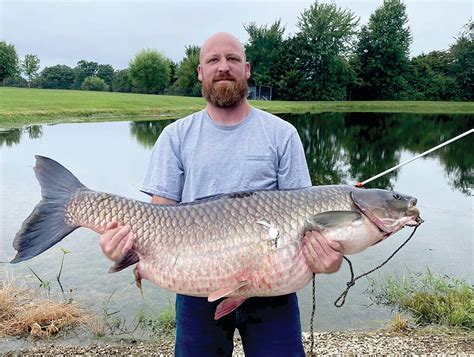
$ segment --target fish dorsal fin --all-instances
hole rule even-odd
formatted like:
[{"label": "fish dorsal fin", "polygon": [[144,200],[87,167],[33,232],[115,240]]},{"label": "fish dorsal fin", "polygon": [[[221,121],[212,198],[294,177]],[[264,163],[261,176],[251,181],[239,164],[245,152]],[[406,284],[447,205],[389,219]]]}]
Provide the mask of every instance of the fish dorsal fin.
[{"label": "fish dorsal fin", "polygon": [[211,302],[215,301],[219,299],[230,295],[248,284],[248,280],[244,280],[237,283],[229,287],[224,288],[219,290],[212,293],[208,296],[208,301]]},{"label": "fish dorsal fin", "polygon": [[352,224],[353,222],[362,218],[362,213],[355,211],[332,211],[321,213],[308,217],[308,224],[311,229],[328,229],[340,227],[345,225]]}]

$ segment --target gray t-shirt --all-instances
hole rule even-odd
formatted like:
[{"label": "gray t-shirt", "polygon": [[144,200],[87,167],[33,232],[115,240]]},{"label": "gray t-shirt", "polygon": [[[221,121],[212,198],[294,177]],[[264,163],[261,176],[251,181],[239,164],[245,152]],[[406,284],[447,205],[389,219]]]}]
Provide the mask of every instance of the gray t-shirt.
[{"label": "gray t-shirt", "polygon": [[253,190],[300,188],[312,186],[301,141],[296,130],[292,125],[273,115],[253,107],[247,117],[237,125],[227,126],[218,125],[210,118],[206,110],[199,111],[185,118],[175,121],[164,129],[155,144],[141,191],[151,195],[156,195],[180,202],[191,202],[197,199],[214,195]]}]

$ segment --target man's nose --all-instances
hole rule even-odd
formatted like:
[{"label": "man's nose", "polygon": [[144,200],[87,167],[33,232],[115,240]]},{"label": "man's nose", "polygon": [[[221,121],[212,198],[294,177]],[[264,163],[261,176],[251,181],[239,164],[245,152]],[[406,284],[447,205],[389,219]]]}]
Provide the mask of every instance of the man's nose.
[{"label": "man's nose", "polygon": [[229,63],[228,63],[227,59],[223,58],[225,59],[221,59],[219,62],[218,70],[221,72],[228,72],[230,69]]}]

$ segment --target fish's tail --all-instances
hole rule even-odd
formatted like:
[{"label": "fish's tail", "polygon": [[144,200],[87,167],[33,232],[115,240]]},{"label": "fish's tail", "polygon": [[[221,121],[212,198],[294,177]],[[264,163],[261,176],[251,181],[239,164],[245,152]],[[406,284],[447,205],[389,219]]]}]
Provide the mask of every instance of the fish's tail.
[{"label": "fish's tail", "polygon": [[46,157],[40,156],[35,156],[36,160],[36,165],[33,169],[41,187],[42,200],[36,206],[33,211],[23,223],[21,228],[16,235],[12,246],[18,251],[11,263],[16,263],[33,258],[63,239],[66,236],[79,227],[77,226],[68,224],[65,215],[66,206],[72,195],[80,189],[87,189],[73,174],[64,167],[55,161]]}]

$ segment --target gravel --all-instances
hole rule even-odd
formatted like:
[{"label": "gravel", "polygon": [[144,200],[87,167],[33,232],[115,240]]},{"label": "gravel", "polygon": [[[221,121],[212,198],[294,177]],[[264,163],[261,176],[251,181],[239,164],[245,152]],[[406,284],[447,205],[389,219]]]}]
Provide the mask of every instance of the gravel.
[{"label": "gravel", "polygon": [[[420,332],[415,330],[404,334],[396,334],[384,331],[370,332],[352,331],[315,333],[315,354],[320,355],[336,354],[341,355],[413,355],[454,355],[463,356],[474,355],[474,333],[460,332],[455,333],[429,332]],[[52,355],[141,355],[168,356],[173,354],[174,346],[174,341],[171,339],[159,342],[149,342],[123,341],[111,343],[98,343],[86,346],[73,346],[48,344],[21,350],[7,352],[5,356],[14,356],[18,355],[27,356]],[[234,356],[244,356],[239,337],[235,337]],[[309,334],[303,335],[306,352],[310,350]]]}]

